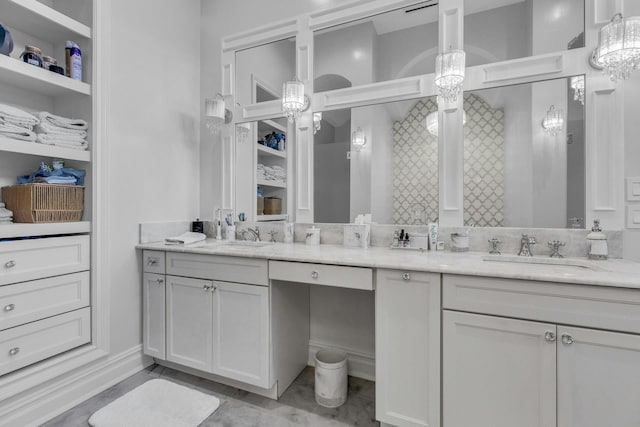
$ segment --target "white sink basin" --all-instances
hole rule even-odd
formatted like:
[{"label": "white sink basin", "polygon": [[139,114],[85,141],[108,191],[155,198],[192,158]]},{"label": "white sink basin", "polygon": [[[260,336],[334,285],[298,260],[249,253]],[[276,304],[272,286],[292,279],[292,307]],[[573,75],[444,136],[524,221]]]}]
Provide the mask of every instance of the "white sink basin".
[{"label": "white sink basin", "polygon": [[560,271],[582,271],[586,270],[595,271],[606,271],[608,270],[595,265],[591,262],[584,260],[568,258],[533,257],[528,257],[508,255],[489,255],[482,257],[483,261],[494,262],[517,263],[533,265],[544,267],[551,267]]},{"label": "white sink basin", "polygon": [[230,247],[251,248],[259,248],[273,245],[273,242],[269,242],[241,240],[237,240],[233,241],[225,241],[218,246]]}]

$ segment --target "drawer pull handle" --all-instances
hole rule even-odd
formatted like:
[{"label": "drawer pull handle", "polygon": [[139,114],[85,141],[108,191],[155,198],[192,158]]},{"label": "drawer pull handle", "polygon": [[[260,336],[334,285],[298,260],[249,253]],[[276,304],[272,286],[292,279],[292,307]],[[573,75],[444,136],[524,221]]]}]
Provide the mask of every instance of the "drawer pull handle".
[{"label": "drawer pull handle", "polygon": [[313,279],[317,279],[319,276],[319,272],[317,271],[313,271],[311,272],[311,276]]},{"label": "drawer pull handle", "polygon": [[208,292],[211,288],[212,287],[208,285],[204,285],[203,288],[205,292]]},{"label": "drawer pull handle", "polygon": [[156,280],[157,284],[160,285],[164,283],[164,279],[159,278],[159,279]]},{"label": "drawer pull handle", "polygon": [[8,268],[6,269],[12,268],[16,266],[16,262],[13,260],[11,260],[5,263],[5,268]]},{"label": "drawer pull handle", "polygon": [[574,340],[572,336],[568,334],[562,334],[562,340],[563,344],[568,345],[570,345],[574,343]]},{"label": "drawer pull handle", "polygon": [[9,304],[5,306],[4,309],[5,312],[10,312],[14,310],[15,308],[15,304]]},{"label": "drawer pull handle", "polygon": [[152,266],[156,265],[158,260],[156,259],[158,258],[149,258],[148,261],[148,266]]},{"label": "drawer pull handle", "polygon": [[13,356],[17,355],[20,351],[20,348],[18,347],[16,347],[9,350],[9,356]]},{"label": "drawer pull handle", "polygon": [[410,273],[405,272],[404,274],[403,272],[402,279],[406,281],[407,281],[411,280],[411,276]]},{"label": "drawer pull handle", "polygon": [[556,341],[556,337],[557,338],[555,333],[550,331],[546,331],[548,332],[545,332],[545,339],[547,342],[551,342],[551,343]]}]

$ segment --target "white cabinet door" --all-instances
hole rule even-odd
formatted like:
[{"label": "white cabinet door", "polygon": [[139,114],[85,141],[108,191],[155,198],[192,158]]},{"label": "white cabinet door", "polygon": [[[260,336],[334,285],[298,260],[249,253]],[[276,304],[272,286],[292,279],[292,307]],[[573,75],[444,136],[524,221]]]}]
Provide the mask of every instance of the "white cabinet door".
[{"label": "white cabinet door", "polygon": [[440,274],[434,274],[378,269],[376,273],[376,345],[376,417],[379,421],[401,427],[406,426],[417,426],[440,427]]},{"label": "white cabinet door", "polygon": [[600,427],[604,426],[627,427],[640,427],[640,336],[586,329],[563,327],[558,326],[558,427]]},{"label": "white cabinet door", "polygon": [[165,349],[165,276],[160,274],[144,273],[143,280],[143,350],[145,354],[165,361],[166,354]]},{"label": "white cabinet door", "polygon": [[213,322],[212,281],[171,276],[166,276],[166,360],[207,372],[212,372],[212,334]]},{"label": "white cabinet door", "polygon": [[456,312],[444,310],[443,315],[443,427],[552,427],[556,425],[556,325]]},{"label": "white cabinet door", "polygon": [[272,385],[269,377],[270,357],[269,345],[270,339],[269,310],[269,287],[222,282],[213,282],[214,290],[213,347],[214,355],[213,373],[249,384],[269,389]]}]

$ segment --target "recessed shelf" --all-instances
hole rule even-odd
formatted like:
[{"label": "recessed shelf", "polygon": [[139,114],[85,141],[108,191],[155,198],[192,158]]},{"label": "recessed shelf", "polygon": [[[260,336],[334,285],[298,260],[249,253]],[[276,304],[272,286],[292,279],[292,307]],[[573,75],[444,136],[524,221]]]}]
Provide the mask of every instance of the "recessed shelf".
[{"label": "recessed shelf", "polygon": [[63,43],[67,40],[73,40],[79,37],[87,39],[91,39],[91,28],[79,22],[36,0],[2,0],[0,3],[0,12],[4,25],[14,28],[39,39],[44,40]]},{"label": "recessed shelf", "polygon": [[256,221],[258,222],[279,221],[285,221],[289,218],[287,214],[281,214],[279,215],[257,215],[256,217]]},{"label": "recessed shelf", "polygon": [[43,94],[53,96],[71,93],[76,93],[84,95],[91,95],[91,88],[89,84],[66,77],[21,61],[4,55],[0,55],[0,82],[6,83],[11,85]]},{"label": "recessed shelf", "polygon": [[257,144],[258,153],[264,153],[264,154],[276,157],[282,158],[286,158],[286,151],[282,151],[276,150],[260,144]]},{"label": "recessed shelf", "polygon": [[91,230],[91,222],[87,221],[83,221],[79,222],[45,223],[39,223],[35,224],[29,223],[18,223],[6,225],[0,225],[0,238],[14,238],[36,236],[84,233],[89,233]]},{"label": "recessed shelf", "polygon": [[16,140],[0,136],[0,152],[9,152],[41,156],[61,159],[74,160],[86,162],[91,161],[91,154],[89,151],[85,151],[59,147],[55,146],[32,142]]},{"label": "recessed shelf", "polygon": [[279,188],[286,188],[286,182],[277,181],[269,180],[264,180],[258,179],[257,181],[257,185],[272,187]]},{"label": "recessed shelf", "polygon": [[276,122],[277,121],[271,120],[263,120],[262,123],[271,128],[280,132],[285,133],[287,132],[287,127]]}]

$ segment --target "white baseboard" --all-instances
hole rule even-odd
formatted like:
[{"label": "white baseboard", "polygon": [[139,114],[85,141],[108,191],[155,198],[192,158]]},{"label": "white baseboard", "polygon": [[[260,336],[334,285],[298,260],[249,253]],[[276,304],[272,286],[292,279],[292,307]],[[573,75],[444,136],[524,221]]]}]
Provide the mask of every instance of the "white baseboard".
[{"label": "white baseboard", "polygon": [[152,364],[154,360],[142,354],[142,346],[138,345],[119,354],[104,359],[79,369],[64,377],[44,383],[36,388],[31,392],[7,405],[0,405],[0,427],[29,426],[37,426],[60,414]]},{"label": "white baseboard", "polygon": [[348,370],[348,375],[372,381],[375,381],[375,355],[371,353],[368,353],[353,349],[341,347],[337,347],[331,344],[318,341],[310,340],[309,343],[309,353],[308,366],[315,366],[315,354],[318,350],[325,349],[331,349],[340,351],[347,354]]}]

